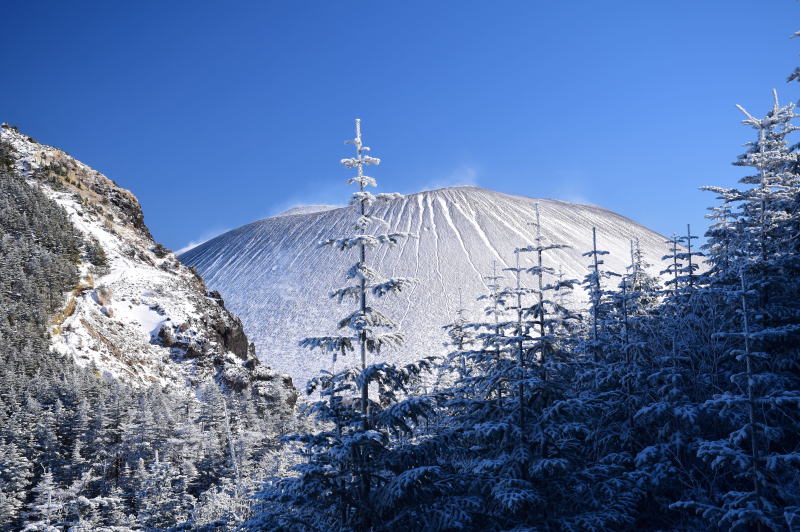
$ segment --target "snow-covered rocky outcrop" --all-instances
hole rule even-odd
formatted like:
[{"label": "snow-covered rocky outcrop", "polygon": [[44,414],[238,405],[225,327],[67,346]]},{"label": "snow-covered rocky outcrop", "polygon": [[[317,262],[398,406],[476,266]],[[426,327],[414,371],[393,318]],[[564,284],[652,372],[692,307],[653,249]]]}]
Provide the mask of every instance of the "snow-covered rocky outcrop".
[{"label": "snow-covered rocky outcrop", "polygon": [[63,311],[51,323],[52,350],[72,358],[78,365],[95,367],[100,374],[137,385],[158,384],[173,387],[192,386],[214,378],[226,387],[241,389],[251,387],[261,395],[277,401],[293,403],[296,396],[289,377],[275,372],[259,362],[253,345],[244,334],[241,321],[227,310],[218,292],[208,292],[202,280],[194,271],[180,263],[173,253],[154,242],[145,224],[140,206],[134,195],[103,175],[58,149],[41,144],[5,124],[0,131],[0,140],[11,146],[16,170],[32,186],[39,187],[66,210],[71,221],[87,240],[80,261],[81,282],[65,299]]},{"label": "snow-covered rocky outcrop", "polygon": [[[630,242],[637,239],[654,275],[662,268],[661,259],[667,252],[664,237],[624,217],[599,207],[509,195],[474,187],[455,187],[417,193],[376,207],[376,214],[387,221],[391,230],[413,232],[419,237],[408,239],[392,249],[382,248],[377,256],[369,256],[369,263],[389,277],[415,277],[420,283],[396,297],[381,302],[380,307],[397,322],[407,341],[402,348],[381,353],[389,361],[407,361],[444,352],[445,334],[441,326],[453,320],[460,298],[473,320],[482,318],[484,303],[475,299],[488,291],[486,278],[496,262],[498,271],[513,265],[515,248],[533,244],[534,204],[539,204],[545,241],[569,244],[572,248],[549,252],[550,267],[562,268],[567,278],[584,278],[588,259],[580,255],[592,246],[592,226],[598,229],[598,247],[609,251],[604,267],[622,273],[630,261]],[[351,234],[357,215],[354,206],[263,219],[228,232],[188,251],[179,257],[184,263],[195,266],[211,288],[222,292],[230,308],[242,318],[246,331],[272,366],[293,376],[299,384],[332,365],[328,353],[311,354],[297,345],[303,337],[333,334],[337,323],[352,308],[339,308],[326,295],[343,284],[345,271],[357,261],[355,248],[350,254],[318,247],[319,241]],[[530,257],[523,257],[523,265],[532,265]]]}]

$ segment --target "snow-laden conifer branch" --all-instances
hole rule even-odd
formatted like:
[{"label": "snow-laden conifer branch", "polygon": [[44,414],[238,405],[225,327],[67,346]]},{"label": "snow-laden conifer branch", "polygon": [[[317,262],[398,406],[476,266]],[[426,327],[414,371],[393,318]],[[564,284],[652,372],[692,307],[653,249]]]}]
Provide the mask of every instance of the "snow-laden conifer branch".
[{"label": "snow-laden conifer branch", "polygon": [[375,195],[369,192],[364,190],[360,190],[352,194],[349,204],[355,206],[363,206],[368,207],[372,205],[377,199]]},{"label": "snow-laden conifer branch", "polygon": [[537,276],[541,274],[554,275],[556,274],[556,269],[548,266],[532,266],[523,270],[532,275]]},{"label": "snow-laden conifer branch", "polygon": [[[400,292],[416,284],[418,281],[412,278],[395,278],[375,284],[367,284],[366,286],[372,294],[378,297],[382,297],[388,294]],[[351,286],[343,287],[330,292],[329,296],[336,299],[341,303],[345,298],[359,299],[361,292],[361,285],[353,285]],[[352,276],[358,278],[362,278],[359,276]]]},{"label": "snow-laden conifer branch", "polygon": [[377,187],[377,181],[372,177],[363,175],[348,179],[347,184],[357,184],[363,187],[370,186]]},{"label": "snow-laden conifer branch", "polygon": [[386,202],[403,198],[402,194],[396,193],[385,193],[373,194],[370,192],[364,190],[360,190],[353,193],[349,204],[357,206],[362,205],[368,207],[377,201],[381,201]]},{"label": "snow-laden conifer branch", "polygon": [[347,272],[346,277],[349,279],[363,279],[367,281],[371,281],[379,278],[380,276],[379,272],[365,263],[363,262],[356,262]]},{"label": "snow-laden conifer branch", "polygon": [[366,341],[367,348],[369,352],[377,353],[385,347],[398,347],[402,345],[404,337],[402,333],[398,332],[384,332],[382,333],[374,333],[369,336]]},{"label": "snow-laden conifer branch", "polygon": [[351,337],[343,336],[324,336],[320,337],[309,337],[302,339],[299,343],[300,347],[305,347],[311,349],[322,349],[335,354],[345,351],[351,351],[354,349]]},{"label": "snow-laden conifer branch", "polygon": [[366,214],[360,216],[357,220],[354,226],[357,231],[362,232],[371,224],[376,223],[386,227],[389,225],[388,222],[378,217]]},{"label": "snow-laden conifer branch", "polygon": [[557,291],[563,289],[573,289],[580,282],[576,279],[565,279],[549,283],[544,286],[544,289],[550,291]]},{"label": "snow-laden conifer branch", "polygon": [[[362,155],[357,158],[343,158],[340,162],[347,168],[353,168],[364,165],[379,165],[381,161],[379,158],[373,157],[366,155]],[[369,147],[362,147],[361,150],[369,150]],[[375,186],[374,184],[371,186]]]},{"label": "snow-laden conifer branch", "polygon": [[356,300],[360,297],[361,291],[360,285],[350,286],[344,287],[334,290],[329,293],[329,297],[333,299],[337,299],[338,302],[341,303],[346,299],[351,299]]},{"label": "snow-laden conifer branch", "polygon": [[377,327],[385,327],[392,328],[396,327],[396,323],[383,313],[371,307],[366,307],[363,311],[359,309],[355,311],[343,319],[338,324],[339,328],[348,327],[356,331],[362,331],[369,328],[370,329]]},{"label": "snow-laden conifer branch", "polygon": [[398,293],[418,283],[418,280],[413,278],[394,278],[385,282],[372,286],[371,291],[375,296],[380,297],[390,293]]},{"label": "snow-laden conifer branch", "polygon": [[382,244],[396,245],[402,238],[413,238],[417,235],[407,232],[395,232],[387,234],[375,235],[364,234],[346,238],[325,240],[320,243],[320,246],[330,246],[342,250],[347,250],[356,247],[374,248]]},{"label": "snow-laden conifer branch", "polygon": [[407,367],[400,367],[384,362],[368,365],[364,370],[360,372],[356,378],[356,384],[360,387],[375,382],[379,382],[390,387],[392,389],[405,391],[405,385],[409,383],[419,372],[419,365]]},{"label": "snow-laden conifer branch", "polygon": [[571,249],[574,247],[566,244],[562,244],[552,243],[551,244],[541,245],[534,245],[518,248],[514,251],[516,252],[531,253],[562,249]]}]

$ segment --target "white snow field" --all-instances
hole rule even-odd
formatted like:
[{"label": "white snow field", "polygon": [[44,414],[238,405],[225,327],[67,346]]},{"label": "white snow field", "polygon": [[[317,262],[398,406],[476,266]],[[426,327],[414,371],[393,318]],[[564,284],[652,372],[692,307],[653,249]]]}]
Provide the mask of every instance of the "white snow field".
[{"label": "white snow field", "polygon": [[[375,204],[375,214],[388,221],[388,229],[415,233],[419,238],[408,239],[393,247],[384,246],[368,254],[366,261],[386,276],[409,276],[420,282],[408,291],[372,303],[395,320],[406,339],[404,346],[380,353],[383,360],[405,363],[427,355],[447,353],[446,336],[441,327],[453,320],[460,296],[471,320],[482,319],[484,304],[475,298],[487,292],[485,276],[490,275],[495,261],[499,270],[514,264],[514,249],[533,244],[534,205],[539,203],[544,241],[569,244],[573,248],[545,253],[546,266],[562,267],[567,278],[583,279],[589,259],[580,255],[592,247],[592,227],[597,227],[598,247],[611,253],[604,257],[606,268],[623,274],[630,260],[630,241],[637,238],[654,275],[664,267],[660,258],[667,253],[666,238],[624,217],[599,207],[510,195],[475,187],[451,187],[409,195],[386,204]],[[259,356],[277,370],[292,375],[297,386],[331,366],[330,354],[299,348],[298,343],[303,337],[337,334],[336,323],[355,308],[347,299],[341,306],[327,297],[330,291],[346,284],[345,271],[357,261],[357,248],[344,252],[317,245],[322,240],[352,235],[357,215],[354,206],[278,216],[254,222],[223,234],[183,254],[179,259],[197,268],[211,289],[220,291],[228,307],[242,319],[248,337],[256,343]],[[534,257],[523,254],[523,265],[531,265]],[[584,298],[582,290],[577,289],[576,296]]]}]

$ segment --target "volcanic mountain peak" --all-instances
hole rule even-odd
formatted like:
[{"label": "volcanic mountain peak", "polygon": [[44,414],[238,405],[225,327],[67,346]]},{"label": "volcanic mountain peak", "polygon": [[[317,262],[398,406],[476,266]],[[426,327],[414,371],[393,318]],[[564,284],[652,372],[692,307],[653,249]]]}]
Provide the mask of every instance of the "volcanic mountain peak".
[{"label": "volcanic mountain peak", "polygon": [[311,214],[339,208],[338,206],[328,205],[296,205],[272,217],[290,216],[306,214]]},{"label": "volcanic mountain peak", "polygon": [[[499,272],[514,264],[514,249],[533,244],[534,233],[531,224],[538,203],[544,240],[572,246],[550,252],[546,265],[563,271],[567,279],[584,277],[588,260],[580,255],[592,247],[592,227],[597,227],[599,247],[610,252],[605,258],[605,268],[623,273],[630,260],[631,241],[638,241],[653,274],[658,273],[661,258],[666,252],[664,237],[622,216],[597,206],[572,204],[563,201],[516,196],[472,186],[457,186],[415,193],[387,203],[375,204],[375,214],[387,221],[390,229],[418,235],[392,248],[383,248],[367,257],[370,264],[385,275],[413,277],[420,281],[414,288],[379,303],[407,337],[403,348],[380,353],[383,359],[402,362],[446,351],[443,326],[452,320],[461,298],[471,319],[482,319],[484,305],[474,299],[488,291],[485,279],[495,266]],[[357,260],[356,251],[344,252],[318,247],[319,241],[350,235],[358,215],[354,207],[343,207],[313,213],[267,218],[227,232],[181,255],[181,261],[196,267],[210,287],[221,292],[232,309],[242,318],[246,331],[273,366],[303,381],[332,366],[328,354],[311,355],[297,344],[304,336],[335,334],[337,321],[350,310],[327,298],[330,292],[344,283],[346,270]],[[575,291],[575,306],[581,305],[585,298],[581,291]],[[530,257],[523,257],[524,265],[530,265]]]}]

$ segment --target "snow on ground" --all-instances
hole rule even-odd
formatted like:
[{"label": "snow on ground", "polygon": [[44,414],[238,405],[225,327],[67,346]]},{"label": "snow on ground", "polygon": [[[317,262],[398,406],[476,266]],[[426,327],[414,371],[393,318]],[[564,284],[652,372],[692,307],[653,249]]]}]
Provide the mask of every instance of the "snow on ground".
[{"label": "snow on ground", "polygon": [[322,212],[329,210],[338,208],[337,206],[327,205],[299,205],[288,209],[274,216],[276,217],[281,216],[290,216],[302,214],[309,214],[313,213]]},{"label": "snow on ground", "polygon": [[[93,267],[85,256],[80,265],[81,283],[73,292],[65,296],[65,308],[60,320],[52,326],[52,350],[71,357],[81,366],[94,365],[102,375],[141,384],[184,385],[207,377],[214,367],[200,368],[196,359],[185,358],[188,345],[196,346],[198,352],[211,353],[225,352],[218,343],[206,334],[214,320],[230,319],[217,301],[207,297],[203,283],[168,251],[158,249],[141,221],[141,212],[135,198],[101,174],[57,149],[36,143],[15,131],[3,128],[1,135],[15,147],[17,171],[65,209],[75,227],[89,239],[96,239],[107,256],[108,268]],[[44,184],[36,172],[54,166],[65,176],[63,185],[56,187]],[[162,326],[184,343],[164,342],[158,336]],[[242,363],[233,353],[226,353],[224,359]]]},{"label": "snow on ground", "polygon": [[[185,369],[168,363],[172,354],[171,349],[160,344],[156,339],[162,324],[169,322],[178,324],[189,323],[198,317],[188,293],[187,278],[179,273],[171,255],[160,259],[147,250],[139,235],[129,228],[115,226],[113,234],[98,218],[83,212],[79,204],[68,194],[47,190],[49,194],[65,208],[76,227],[85,234],[98,239],[106,253],[109,263],[108,273],[101,275],[92,272],[88,264],[83,264],[83,277],[88,289],[76,297],[76,309],[61,325],[61,333],[54,336],[53,348],[63,354],[68,354],[81,364],[93,363],[110,376],[163,384],[185,384]],[[152,263],[141,259],[145,255]]]},{"label": "snow on ground", "polygon": [[[461,295],[470,319],[481,320],[484,304],[475,299],[488,291],[485,279],[496,262],[499,271],[514,264],[514,248],[533,244],[534,204],[539,204],[545,241],[570,244],[572,248],[547,253],[546,265],[563,268],[567,278],[583,279],[588,259],[580,255],[591,248],[593,225],[598,229],[598,247],[612,252],[605,257],[606,267],[622,273],[630,259],[630,240],[638,239],[654,275],[662,268],[661,258],[668,251],[662,236],[626,218],[599,207],[503,194],[475,187],[453,187],[410,195],[378,208],[378,214],[389,222],[390,229],[418,234],[418,238],[405,240],[395,248],[384,247],[369,253],[368,262],[386,275],[414,277],[421,281],[416,287],[377,304],[398,322],[407,339],[405,346],[381,354],[390,361],[410,361],[427,355],[446,353],[443,325],[453,320]],[[311,353],[297,346],[302,337],[336,334],[335,323],[350,310],[327,298],[328,292],[345,284],[344,272],[356,261],[357,250],[343,252],[316,246],[320,240],[350,235],[356,216],[354,208],[346,207],[304,214],[267,218],[227,232],[181,255],[182,262],[196,266],[210,287],[221,292],[229,307],[242,318],[248,336],[254,340],[262,357],[268,357],[271,365],[292,375],[299,384],[332,365],[327,353]],[[524,256],[522,265],[532,265],[532,257]]]}]

